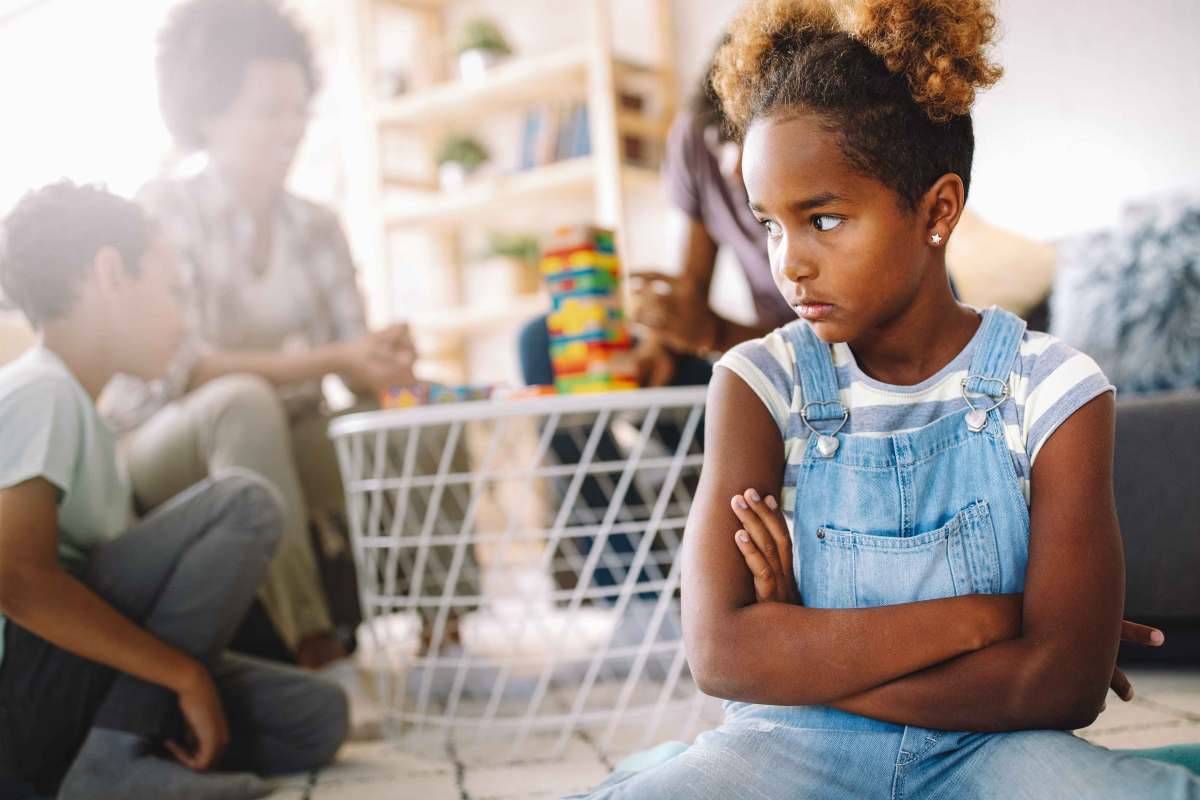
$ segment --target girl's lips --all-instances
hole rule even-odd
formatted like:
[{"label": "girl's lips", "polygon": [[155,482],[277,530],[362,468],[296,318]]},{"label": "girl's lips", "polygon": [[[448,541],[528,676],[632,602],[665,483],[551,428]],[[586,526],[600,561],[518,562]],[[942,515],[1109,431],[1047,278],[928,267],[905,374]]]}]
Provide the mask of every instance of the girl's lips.
[{"label": "girl's lips", "polygon": [[814,321],[819,321],[828,318],[832,313],[835,307],[831,304],[825,303],[800,303],[795,305],[796,310],[801,317],[807,320]]}]

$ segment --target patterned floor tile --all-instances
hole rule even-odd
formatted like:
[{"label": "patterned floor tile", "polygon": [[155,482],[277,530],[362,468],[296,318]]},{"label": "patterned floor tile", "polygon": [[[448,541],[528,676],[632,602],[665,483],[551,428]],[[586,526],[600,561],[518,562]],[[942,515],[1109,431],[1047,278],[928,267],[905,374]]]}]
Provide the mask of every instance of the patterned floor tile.
[{"label": "patterned floor tile", "polygon": [[1117,749],[1134,749],[1159,747],[1182,744],[1200,744],[1200,724],[1181,720],[1174,723],[1102,733],[1088,737],[1090,741],[1108,748]]},{"label": "patterned floor tile", "polygon": [[1148,698],[1137,696],[1132,702],[1124,702],[1111,693],[1107,699],[1107,707],[1093,724],[1076,732],[1088,739],[1095,733],[1119,731],[1134,728],[1173,723],[1179,718],[1160,709]]},{"label": "patterned floor tile", "polygon": [[461,795],[454,774],[447,773],[412,777],[400,777],[385,781],[325,784],[320,782],[309,795],[309,800],[461,800]]},{"label": "patterned floor tile", "polygon": [[1153,703],[1156,708],[1164,712],[1184,719],[1188,719],[1200,722],[1200,692],[1160,692],[1146,698]]},{"label": "patterned floor tile", "polygon": [[503,798],[528,797],[534,795],[562,795],[584,791],[602,781],[610,771],[597,760],[593,760],[565,761],[509,767],[468,768],[464,774],[463,787],[470,800],[499,800]]},{"label": "patterned floor tile", "polygon": [[1127,669],[1127,674],[1139,694],[1175,693],[1200,694],[1200,668],[1186,668],[1168,666],[1152,668]]},{"label": "patterned floor tile", "polygon": [[[565,762],[570,763],[599,761],[595,747],[578,736],[571,736],[562,741],[559,733],[530,734],[524,741],[518,741],[514,735],[493,735],[484,740],[461,739],[457,743],[454,751],[460,762],[469,767],[481,767],[508,765],[529,766],[545,763]],[[514,745],[518,746],[514,755]]]},{"label": "patterned floor tile", "polygon": [[334,765],[321,771],[316,782],[321,787],[337,784],[366,784],[432,776],[453,775],[456,768],[454,762],[444,754],[438,758],[406,752],[393,742],[372,742],[368,743],[352,743],[343,749]]},{"label": "patterned floor tile", "polygon": [[[561,754],[552,753],[558,737],[555,732],[531,734],[514,762],[499,764],[512,747],[512,735],[497,729],[479,741],[460,740],[450,750],[433,737],[349,744],[335,765],[319,773],[312,789],[305,789],[307,776],[295,776],[270,797],[274,800],[506,800],[549,800],[596,785],[608,775],[612,763],[623,751],[641,748],[644,726],[618,725],[609,750],[602,757],[597,734],[571,736]],[[1092,726],[1078,733],[1091,741],[1109,748],[1143,748],[1185,743],[1200,743],[1200,670],[1137,670],[1129,673],[1138,693],[1133,703],[1125,703],[1110,694],[1107,708]],[[720,718],[708,708],[702,718],[713,724]],[[568,697],[554,697],[551,705],[565,706]]]}]

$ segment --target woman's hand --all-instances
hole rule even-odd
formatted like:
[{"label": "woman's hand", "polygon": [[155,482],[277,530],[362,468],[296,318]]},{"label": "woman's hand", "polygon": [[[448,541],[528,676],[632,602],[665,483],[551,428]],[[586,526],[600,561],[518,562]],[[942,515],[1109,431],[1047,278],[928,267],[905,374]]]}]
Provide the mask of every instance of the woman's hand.
[{"label": "woman's hand", "polygon": [[177,690],[179,706],[193,742],[189,743],[167,741],[163,744],[179,762],[194,770],[207,770],[218,762],[229,741],[229,733],[226,719],[216,687],[208,670],[195,661],[195,666]]},{"label": "woman's hand", "polygon": [[700,296],[686,279],[657,272],[640,272],[629,275],[631,295],[630,320],[656,337],[667,347],[677,352],[704,356],[718,348],[718,316],[710,309],[707,296]]},{"label": "woman's hand", "polygon": [[732,498],[731,505],[743,527],[734,534],[735,541],[754,579],[756,602],[779,602],[800,605],[800,597],[794,573],[790,536],[778,503],[772,495],[762,499],[758,492],[752,488]]},{"label": "woman's hand", "polygon": [[377,392],[396,386],[415,384],[413,369],[415,354],[406,326],[396,325],[371,333],[352,341],[338,344],[336,352],[336,371],[346,377],[352,388]]},{"label": "woman's hand", "polygon": [[[791,551],[791,540],[782,514],[774,497],[761,498],[755,489],[750,489],[732,499],[732,508],[744,527],[735,534],[735,541],[754,579],[756,602],[780,602],[800,604]],[[1021,594],[980,596],[989,603],[985,610],[997,620],[993,626],[998,630],[1008,630],[1008,639],[1020,634]],[[1120,636],[1122,642],[1158,647],[1164,643],[1163,631],[1123,619]],[[1134,698],[1132,683],[1120,668],[1114,666],[1110,687],[1125,702]]]}]

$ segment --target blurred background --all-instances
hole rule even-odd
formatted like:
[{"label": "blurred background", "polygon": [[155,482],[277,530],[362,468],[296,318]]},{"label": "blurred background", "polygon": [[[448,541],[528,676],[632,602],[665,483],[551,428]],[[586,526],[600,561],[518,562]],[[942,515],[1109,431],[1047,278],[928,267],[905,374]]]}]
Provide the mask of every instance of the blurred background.
[{"label": "blurred background", "polygon": [[[296,193],[335,208],[347,230],[372,325],[407,319],[414,328],[424,378],[492,383],[519,379],[514,339],[520,325],[547,308],[536,271],[522,270],[523,240],[568,221],[615,227],[624,268],[674,269],[677,236],[658,174],[671,117],[693,96],[719,35],[738,4],[725,0],[503,0],[297,0],[289,4],[311,32],[322,81],[289,185]],[[970,208],[986,223],[1030,240],[1056,242],[1115,225],[1138,202],[1200,183],[1194,132],[1200,127],[1200,55],[1193,44],[1200,27],[1200,5],[1190,0],[1149,0],[1137,4],[1103,0],[1000,0],[1002,82],[980,98],[976,110],[977,151]],[[62,176],[103,183],[128,196],[155,175],[188,167],[173,148],[158,111],[154,73],[155,37],[172,0],[123,0],[119,4],[66,0],[0,1],[0,95],[4,101],[0,209],[7,210],[25,190]],[[975,271],[953,264],[967,300],[1023,306],[1049,291],[1052,274],[986,264]],[[713,309],[733,320],[751,322],[755,313],[745,281],[729,253],[721,253],[711,291]],[[439,169],[438,159],[466,158],[468,175]],[[475,42],[482,59],[459,58]]]}]

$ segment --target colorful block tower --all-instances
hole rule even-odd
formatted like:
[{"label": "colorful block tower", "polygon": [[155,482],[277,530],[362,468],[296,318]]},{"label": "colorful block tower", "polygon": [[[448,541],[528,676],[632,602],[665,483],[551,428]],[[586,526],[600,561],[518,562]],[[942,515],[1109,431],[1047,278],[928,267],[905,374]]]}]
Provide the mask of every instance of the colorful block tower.
[{"label": "colorful block tower", "polygon": [[541,270],[551,296],[552,308],[547,320],[550,338],[550,353],[556,377],[555,386],[560,393],[600,392],[637,388],[636,370],[631,351],[632,343],[625,323],[619,286],[619,264],[615,253],[613,231],[585,226],[571,226],[556,230],[542,257]]}]

